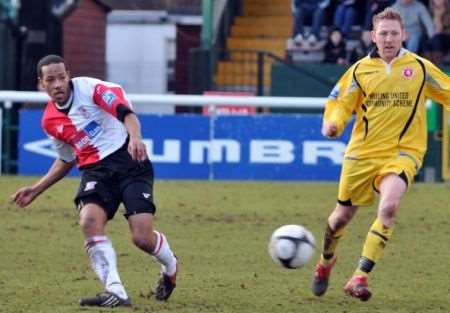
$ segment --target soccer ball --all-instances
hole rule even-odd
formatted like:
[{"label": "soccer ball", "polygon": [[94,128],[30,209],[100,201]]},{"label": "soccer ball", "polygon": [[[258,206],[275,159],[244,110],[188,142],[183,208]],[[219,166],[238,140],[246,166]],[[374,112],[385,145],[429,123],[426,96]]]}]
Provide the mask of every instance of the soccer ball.
[{"label": "soccer ball", "polygon": [[284,225],[274,231],[270,239],[268,250],[271,257],[275,262],[286,268],[293,269],[301,267],[305,265],[310,260],[314,253],[315,247],[315,239],[312,233],[302,225]]}]

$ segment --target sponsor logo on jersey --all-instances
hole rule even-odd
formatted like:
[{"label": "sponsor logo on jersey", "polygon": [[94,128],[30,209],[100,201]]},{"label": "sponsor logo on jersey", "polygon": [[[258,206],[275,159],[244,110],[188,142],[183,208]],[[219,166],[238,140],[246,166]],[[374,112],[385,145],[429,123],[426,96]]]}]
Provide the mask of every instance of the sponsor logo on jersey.
[{"label": "sponsor logo on jersey", "polygon": [[102,100],[106,103],[108,107],[111,107],[113,103],[117,98],[117,97],[112,91],[108,90],[102,94]]},{"label": "sponsor logo on jersey", "polygon": [[77,133],[72,142],[75,147],[79,150],[80,150],[90,143],[91,139],[95,138],[101,131],[102,129],[100,125],[95,121],[92,121],[86,125],[84,129]]},{"label": "sponsor logo on jersey", "polygon": [[101,129],[101,126],[95,121],[90,121],[92,122],[88,123],[84,129],[84,130],[91,139],[93,138],[100,133]]},{"label": "sponsor logo on jersey", "polygon": [[405,68],[403,71],[403,76],[407,79],[411,79],[414,74],[414,70],[411,68]]}]

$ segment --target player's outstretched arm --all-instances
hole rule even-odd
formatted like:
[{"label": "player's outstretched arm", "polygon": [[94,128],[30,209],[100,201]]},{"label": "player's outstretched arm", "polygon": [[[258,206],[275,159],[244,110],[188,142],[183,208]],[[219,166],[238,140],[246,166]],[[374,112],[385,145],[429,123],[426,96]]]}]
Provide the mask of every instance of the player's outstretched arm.
[{"label": "player's outstretched arm", "polygon": [[61,160],[57,159],[52,165],[45,176],[44,176],[37,182],[33,186],[29,186],[23,187],[17,190],[11,197],[12,201],[16,203],[19,207],[24,207],[28,205],[32,202],[42,193],[55,183],[65,176],[73,167],[75,165],[75,161],[67,163]]}]

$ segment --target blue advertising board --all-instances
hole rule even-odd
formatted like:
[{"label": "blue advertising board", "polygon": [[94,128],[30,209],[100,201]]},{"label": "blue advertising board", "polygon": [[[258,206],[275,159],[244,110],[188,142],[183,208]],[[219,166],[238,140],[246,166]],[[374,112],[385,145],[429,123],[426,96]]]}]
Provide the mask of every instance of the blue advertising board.
[{"label": "blue advertising board", "polygon": [[[150,158],[154,165],[156,178],[165,179],[206,179],[229,180],[311,180],[326,181],[338,179],[344,151],[349,135],[349,127],[339,140],[329,140],[320,135],[321,115],[258,115],[236,116],[166,115],[140,115],[143,136],[147,145]],[[24,175],[43,175],[56,157],[50,142],[40,128],[40,119],[43,111],[29,110],[21,110],[20,118],[18,173]],[[78,175],[75,170],[71,175]]]},{"label": "blue advertising board", "polygon": [[[40,175],[45,174],[57,156],[56,152],[53,148],[51,140],[46,135],[41,128],[41,120],[43,112],[42,110],[20,110],[19,115],[20,120],[19,124],[18,153],[18,162],[17,167],[18,174],[25,175]],[[71,171],[70,175],[77,175],[78,171],[75,169]]]}]

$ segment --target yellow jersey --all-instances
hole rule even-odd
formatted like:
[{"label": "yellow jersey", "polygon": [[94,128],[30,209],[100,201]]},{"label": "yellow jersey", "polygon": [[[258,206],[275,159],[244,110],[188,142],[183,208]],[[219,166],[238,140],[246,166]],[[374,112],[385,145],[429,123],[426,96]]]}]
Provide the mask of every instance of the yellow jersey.
[{"label": "yellow jersey", "polygon": [[327,101],[324,116],[324,122],[335,122],[340,135],[344,129],[346,124],[351,120],[353,112],[356,113],[352,134],[346,150],[345,157],[359,159],[393,157],[400,154],[407,155],[415,160],[417,167],[421,166],[426,149],[427,140],[426,101],[429,98],[443,105],[446,109],[450,111],[450,78],[432,63],[405,49],[401,49],[397,57],[388,64],[380,58],[376,52],[360,60],[350,67],[334,87]]}]

